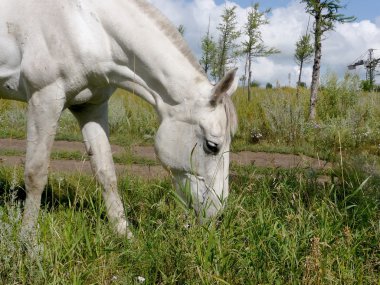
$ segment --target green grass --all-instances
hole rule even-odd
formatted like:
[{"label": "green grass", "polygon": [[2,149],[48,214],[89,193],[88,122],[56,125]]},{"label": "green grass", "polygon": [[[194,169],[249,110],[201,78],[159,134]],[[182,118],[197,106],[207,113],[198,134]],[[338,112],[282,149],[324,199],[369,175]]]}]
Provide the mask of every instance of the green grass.
[{"label": "green grass", "polygon": [[380,273],[380,204],[379,177],[366,178],[366,174],[359,173],[347,166],[342,173],[335,173],[334,183],[321,185],[316,182],[315,177],[306,171],[269,169],[265,171],[251,167],[234,167],[235,174],[231,182],[231,195],[226,209],[221,220],[202,226],[197,224],[192,213],[185,213],[173,198],[171,184],[169,180],[145,182],[134,177],[123,177],[119,184],[135,237],[131,242],[113,235],[106,218],[100,189],[91,177],[75,175],[62,177],[59,173],[50,175],[48,188],[43,195],[44,199],[39,225],[39,241],[44,250],[32,258],[24,254],[18,240],[18,231],[20,227],[20,205],[11,193],[22,192],[24,188],[21,169],[0,168],[0,185],[2,202],[0,208],[0,264],[0,284],[136,284],[139,276],[146,278],[146,284],[378,284]]},{"label": "green grass", "polygon": [[[152,144],[155,132],[158,126],[157,117],[152,106],[136,96],[118,89],[110,99],[109,108],[109,121],[110,139],[112,143],[127,146],[134,144],[144,145],[145,144]],[[8,100],[0,99],[0,138],[25,138],[26,122],[26,103],[18,102]],[[82,138],[79,127],[75,118],[68,110],[65,110],[60,119],[60,123],[57,131],[56,140],[81,141]]]},{"label": "green grass", "polygon": [[[52,173],[43,196],[43,205],[39,222],[39,249],[33,257],[26,254],[18,239],[21,218],[22,198],[25,192],[22,169],[0,167],[0,284],[138,284],[138,277],[146,278],[144,284],[380,284],[380,147],[380,98],[379,94],[358,91],[356,78],[347,76],[342,82],[330,75],[323,83],[318,102],[318,125],[307,123],[308,90],[302,90],[300,98],[296,98],[294,89],[286,88],[267,90],[255,89],[252,101],[248,103],[242,89],[234,97],[240,121],[238,133],[233,143],[233,150],[255,150],[277,152],[301,153],[338,162],[337,167],[325,174],[306,169],[261,169],[253,166],[241,167],[233,165],[231,170],[231,194],[222,218],[207,225],[198,225],[191,211],[186,213],[173,197],[173,189],[169,180],[144,181],[135,177],[120,177],[119,186],[135,237],[131,242],[113,235],[106,217],[100,188],[92,177],[77,174],[67,175]],[[152,144],[157,125],[156,116],[149,105],[130,94],[119,91],[110,101],[110,120],[111,142],[128,147],[134,144]],[[25,138],[25,104],[0,100],[0,137]],[[57,135],[58,139],[81,140],[80,132],[73,117],[65,111]],[[123,163],[153,163],[127,154],[114,158]],[[53,157],[79,159],[80,154],[58,152]],[[330,182],[318,183],[319,174],[331,176]],[[263,135],[258,141],[252,141],[252,134]]]},{"label": "green grass", "polygon": [[[234,150],[255,150],[276,151],[292,153],[301,153],[314,157],[318,156],[327,159],[336,159],[341,149],[349,154],[380,155],[380,149],[378,143],[380,139],[379,125],[380,119],[380,97],[378,93],[361,92],[358,87],[358,78],[354,76],[347,76],[340,82],[334,75],[326,76],[318,96],[317,112],[318,116],[316,124],[307,122],[310,91],[302,88],[299,98],[296,97],[294,89],[290,88],[270,89],[271,90],[258,89],[254,90],[252,100],[248,102],[243,90],[239,90],[233,98],[238,112],[239,122],[239,130],[233,144]],[[261,137],[258,142],[253,142],[252,137],[260,133]]]},{"label": "green grass", "polygon": [[[363,92],[359,90],[358,78],[354,76],[347,76],[342,80],[338,80],[334,74],[325,77],[319,96],[317,110],[318,115],[317,124],[307,122],[309,99],[309,89],[302,89],[298,99],[294,88],[259,89],[254,87],[252,101],[247,101],[245,91],[240,87],[233,98],[238,113],[239,123],[239,129],[231,147],[235,151],[245,150],[296,153],[333,160],[339,156],[340,148],[349,153],[376,156],[380,156],[380,96],[376,93]],[[109,116],[110,138],[111,142],[127,147],[135,144],[140,145],[152,144],[158,126],[157,117],[152,107],[141,99],[129,93],[119,90],[111,97]],[[0,100],[0,137],[25,138],[25,103]],[[57,140],[71,140],[80,141],[82,138],[76,121],[69,111],[65,111],[62,116],[57,134]],[[256,142],[252,137],[255,135],[262,135]]]}]

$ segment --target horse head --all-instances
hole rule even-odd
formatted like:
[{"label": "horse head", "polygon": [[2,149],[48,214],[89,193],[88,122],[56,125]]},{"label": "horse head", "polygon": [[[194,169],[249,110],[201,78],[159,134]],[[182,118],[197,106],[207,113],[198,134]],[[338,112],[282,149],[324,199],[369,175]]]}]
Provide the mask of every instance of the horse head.
[{"label": "horse head", "polygon": [[237,116],[231,100],[231,96],[237,88],[236,69],[228,72],[222,80],[212,88],[209,94],[190,100],[186,100],[182,103],[174,106],[165,105],[160,107],[161,123],[156,136],[155,145],[156,153],[160,160],[172,175],[177,192],[182,201],[195,210],[201,221],[214,216],[222,209],[229,193],[228,184],[229,162],[229,154],[231,139],[237,128]]}]

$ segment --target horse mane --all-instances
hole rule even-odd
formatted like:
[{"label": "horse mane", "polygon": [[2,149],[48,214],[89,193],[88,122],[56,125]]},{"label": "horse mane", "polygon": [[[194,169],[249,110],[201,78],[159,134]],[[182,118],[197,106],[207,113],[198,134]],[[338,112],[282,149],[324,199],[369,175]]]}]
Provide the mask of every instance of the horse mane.
[{"label": "horse mane", "polygon": [[163,32],[167,36],[171,39],[173,43],[189,61],[196,70],[203,74],[205,74],[203,69],[194,55],[186,42],[183,37],[175,27],[172,22],[169,21],[167,17],[163,15],[161,11],[145,0],[135,0],[136,4],[143,9],[143,11],[155,21]]},{"label": "horse mane", "polygon": [[[204,71],[181,34],[178,31],[175,27],[162,12],[152,5],[146,0],[135,0],[135,3],[149,16],[153,19],[164,33],[167,36],[171,39],[173,43],[189,61],[196,70],[202,74],[206,76]],[[230,96],[225,96],[224,100],[224,107],[226,112],[227,120],[227,129],[229,130],[229,134],[230,138],[233,137],[237,130],[238,123],[236,110]]]}]

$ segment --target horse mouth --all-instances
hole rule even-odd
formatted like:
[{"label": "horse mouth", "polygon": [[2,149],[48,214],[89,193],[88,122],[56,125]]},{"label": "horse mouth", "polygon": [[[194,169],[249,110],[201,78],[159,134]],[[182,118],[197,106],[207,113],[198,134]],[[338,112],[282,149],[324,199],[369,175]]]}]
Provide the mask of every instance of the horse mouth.
[{"label": "horse mouth", "polygon": [[184,172],[173,177],[177,192],[177,196],[180,200],[182,205],[186,206],[186,208],[194,210],[200,222],[202,223],[212,217],[217,215],[220,209],[223,208],[224,203],[222,199],[218,196],[213,188],[207,184],[206,179],[202,176]]}]

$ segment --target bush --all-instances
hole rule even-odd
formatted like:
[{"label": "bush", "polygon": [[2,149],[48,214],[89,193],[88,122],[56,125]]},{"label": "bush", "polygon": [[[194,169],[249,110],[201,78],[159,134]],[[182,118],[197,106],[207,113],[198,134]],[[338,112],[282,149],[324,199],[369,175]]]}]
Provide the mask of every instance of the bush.
[{"label": "bush", "polygon": [[360,94],[360,82],[358,76],[353,76],[347,73],[342,81],[339,81],[336,74],[332,74],[327,77],[326,82],[323,86],[319,98],[319,102],[317,106],[318,113],[319,119],[326,120],[331,118],[344,117],[347,111],[354,107],[357,102],[358,102]]},{"label": "bush", "polygon": [[300,82],[298,83],[297,83],[299,87],[303,88],[307,88],[307,84],[304,82]]},{"label": "bush", "polygon": [[256,88],[260,87],[260,82],[256,81],[252,81],[254,82],[251,82],[251,87],[256,87]]}]

